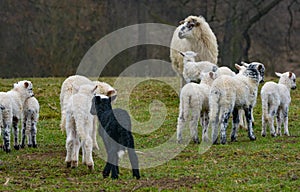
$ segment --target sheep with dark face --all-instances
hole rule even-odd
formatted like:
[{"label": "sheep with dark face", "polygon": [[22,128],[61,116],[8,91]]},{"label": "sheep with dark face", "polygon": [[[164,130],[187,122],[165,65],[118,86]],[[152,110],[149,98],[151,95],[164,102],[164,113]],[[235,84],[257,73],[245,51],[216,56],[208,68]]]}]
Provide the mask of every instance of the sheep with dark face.
[{"label": "sheep with dark face", "polygon": [[111,102],[111,98],[103,95],[99,96],[94,96],[92,103],[91,112],[93,115],[97,115],[100,122],[99,133],[103,140],[106,150],[108,158],[107,162],[102,174],[104,178],[108,177],[111,171],[111,179],[117,179],[119,170],[118,167],[118,155],[122,154],[127,149],[129,156],[132,168],[133,177],[140,178],[138,159],[134,147],[134,140],[131,131],[131,122],[129,114],[125,110],[117,108],[118,109],[112,109]]},{"label": "sheep with dark face", "polygon": [[236,133],[239,122],[239,117],[238,113],[239,109],[243,109],[245,112],[248,128],[248,135],[251,141],[256,139],[253,131],[252,124],[252,120],[251,116],[253,104],[256,100],[258,89],[259,82],[263,82],[264,76],[264,66],[260,63],[251,63],[242,74],[239,74],[233,77],[225,75],[218,77],[213,83],[211,87],[209,99],[209,110],[210,108],[209,124],[208,128],[211,128],[211,140],[209,140],[208,131],[204,131],[203,138],[206,141],[211,141],[212,143],[216,143],[218,134],[218,128],[220,124],[221,143],[224,144],[226,143],[226,130],[228,125],[228,121],[231,113],[233,114],[233,126],[231,136],[231,141],[236,141]]}]

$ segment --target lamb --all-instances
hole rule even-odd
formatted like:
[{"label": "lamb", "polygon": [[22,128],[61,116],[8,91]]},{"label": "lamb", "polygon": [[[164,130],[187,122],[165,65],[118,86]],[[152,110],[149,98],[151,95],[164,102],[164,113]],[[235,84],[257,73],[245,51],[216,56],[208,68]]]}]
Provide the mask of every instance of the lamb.
[{"label": "lamb", "polygon": [[188,51],[193,51],[197,53],[196,61],[208,61],[212,63],[217,64],[218,54],[218,46],[216,37],[209,25],[202,16],[196,17],[198,16],[188,16],[176,29],[173,34],[170,46],[170,57],[173,69],[181,78],[181,88],[185,84],[183,76],[183,59],[179,52],[183,52]]},{"label": "lamb", "polygon": [[202,126],[204,130],[207,125],[208,113],[209,109],[208,102],[208,98],[211,84],[215,78],[216,80],[216,74],[212,72],[202,73],[201,78],[201,83],[199,84],[193,83],[189,83],[184,86],[181,91],[180,98],[180,107],[177,128],[177,140],[179,144],[182,140],[182,130],[185,126],[186,123],[189,119],[189,125],[192,138],[195,143],[199,143],[198,132],[198,122],[201,114],[202,118]]},{"label": "lamb", "polygon": [[191,82],[198,83],[200,82],[200,75],[202,72],[206,72],[213,71],[213,72],[217,71],[218,67],[218,66],[208,61],[195,62],[195,58],[197,55],[198,54],[192,51],[188,51],[186,52],[180,52],[180,53],[183,57],[183,61],[184,65],[183,70],[183,76],[186,82],[189,83]]},{"label": "lamb", "polygon": [[225,66],[221,66],[223,67],[218,67],[216,71],[217,78],[218,77],[222,75],[236,76],[234,75],[236,75],[231,69]]},{"label": "lamb", "polygon": [[209,98],[209,107],[210,111],[209,120],[209,125],[207,130],[204,130],[203,139],[208,142],[208,129],[212,128],[211,133],[212,137],[211,143],[217,143],[218,127],[220,123],[221,140],[221,144],[226,144],[226,131],[228,124],[228,120],[232,112],[233,116],[233,126],[231,136],[231,141],[236,141],[236,133],[239,120],[238,109],[244,109],[247,121],[248,127],[248,136],[251,140],[255,140],[256,138],[253,131],[251,115],[252,111],[252,105],[257,96],[258,87],[259,83],[263,82],[264,76],[264,68],[263,64],[257,63],[251,63],[247,68],[243,74],[237,75],[233,77],[229,76],[223,75],[217,78],[213,83],[211,87]]},{"label": "lamb", "polygon": [[85,84],[77,88],[75,86],[72,88],[78,89],[78,92],[75,94],[70,96],[68,105],[66,107],[66,131],[67,135],[66,144],[66,148],[67,152],[65,161],[68,167],[72,167],[73,168],[78,166],[78,158],[80,146],[82,146],[82,162],[87,165],[90,170],[94,170],[94,164],[92,156],[93,138],[93,125],[94,116],[90,113],[90,109],[92,105],[92,99],[97,86],[89,84]]},{"label": "lamb", "polygon": [[37,146],[36,136],[37,130],[37,124],[39,116],[39,112],[40,106],[38,100],[34,97],[29,97],[25,102],[23,111],[23,115],[24,119],[23,123],[22,132],[21,130],[22,135],[21,148],[24,148],[25,146],[25,141],[27,135],[28,147],[32,147],[36,148]]},{"label": "lamb", "polygon": [[[66,117],[66,106],[68,105],[69,99],[69,98],[78,91],[74,87],[74,85],[78,87],[82,85],[87,84],[97,85],[97,92],[109,96],[113,98],[113,100],[115,99],[117,95],[117,91],[112,87],[108,84],[104,82],[94,81],[92,81],[86,77],[79,75],[75,75],[68,77],[63,83],[61,89],[60,97],[61,113],[61,121],[60,126],[62,131],[65,131]],[[93,142],[93,146],[95,149],[99,149],[98,145],[96,141],[97,120],[97,117],[95,117],[94,120]]]},{"label": "lamb", "polygon": [[138,159],[134,147],[134,139],[131,132],[131,121],[128,112],[120,108],[112,109],[111,102],[111,98],[103,95],[93,97],[93,105],[91,109],[91,114],[97,115],[101,125],[99,128],[99,133],[103,140],[106,150],[108,156],[106,165],[102,173],[104,178],[108,177],[111,171],[111,179],[117,179],[119,171],[118,166],[118,159],[121,154],[124,154],[124,150],[127,149],[132,168],[133,177],[136,177],[136,180],[140,178]]},{"label": "lamb", "polygon": [[[261,90],[262,110],[262,130],[261,134],[264,138],[266,135],[266,127],[268,122],[270,127],[271,136],[276,137],[274,136],[281,135],[281,130],[282,118],[283,116],[284,130],[284,134],[289,136],[288,123],[288,113],[290,102],[291,102],[290,89],[296,89],[296,76],[293,72],[278,73],[274,73],[280,78],[278,83],[273,82],[269,82],[265,83]],[[277,123],[277,127],[275,132],[273,120],[276,115]]]}]

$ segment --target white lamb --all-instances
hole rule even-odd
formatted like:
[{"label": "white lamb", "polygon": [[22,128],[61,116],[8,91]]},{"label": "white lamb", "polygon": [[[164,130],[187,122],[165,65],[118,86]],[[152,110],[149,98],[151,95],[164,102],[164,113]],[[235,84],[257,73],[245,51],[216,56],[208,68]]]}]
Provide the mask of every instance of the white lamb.
[{"label": "white lamb", "polygon": [[[231,141],[236,141],[236,133],[239,120],[238,109],[244,109],[247,120],[248,128],[248,135],[251,141],[256,139],[253,131],[251,115],[252,111],[252,105],[254,100],[256,100],[259,82],[263,82],[264,74],[264,66],[261,64],[257,65],[256,63],[252,64],[252,62],[247,68],[243,74],[240,74],[233,77],[225,75],[218,77],[213,83],[211,87],[209,98],[209,107],[210,111],[209,120],[209,124],[208,129],[212,128],[211,129],[211,142],[216,144],[218,133],[218,128],[220,123],[221,143],[224,144],[226,143],[226,130],[228,125],[228,121],[231,113],[233,114],[233,126],[231,136]],[[204,130],[203,138],[206,142],[208,139],[208,130]]]},{"label": "white lamb", "polygon": [[173,69],[176,71],[181,78],[181,88],[185,84],[182,73],[183,73],[183,59],[179,52],[183,52],[188,51],[193,51],[197,53],[196,61],[208,61],[212,63],[217,64],[218,54],[218,46],[216,37],[209,25],[202,16],[188,16],[185,20],[180,23],[182,24],[178,26],[174,32],[171,42],[170,49],[170,57],[172,64]]},{"label": "white lamb", "polygon": [[183,64],[184,62],[183,71],[183,76],[186,82],[189,83],[191,82],[198,83],[200,82],[200,74],[203,73],[211,71],[215,72],[218,68],[218,66],[208,61],[205,61],[195,62],[195,58],[197,55],[198,54],[192,51],[187,51],[185,52],[180,52],[180,53],[183,57]]},{"label": "white lamb", "polygon": [[2,134],[4,142],[3,150],[7,152],[7,153],[11,151],[10,144],[10,132],[11,126],[13,127],[14,131],[14,147],[17,151],[19,149],[18,132],[19,132],[18,127],[18,125],[19,121],[23,120],[23,109],[24,103],[26,99],[33,96],[34,94],[32,90],[32,84],[30,81],[24,80],[25,81],[20,81],[17,83],[15,83],[13,89],[7,92],[1,92],[0,99],[0,106],[1,110],[0,119],[1,122],[0,125],[2,129]]},{"label": "white lamb", "polygon": [[[60,97],[61,113],[61,122],[60,126],[62,131],[65,131],[66,115],[66,106],[68,105],[70,97],[74,94],[77,93],[78,90],[73,87],[78,87],[85,84],[96,85],[97,85],[97,91],[95,91],[99,94],[102,94],[111,97],[113,101],[115,99],[117,95],[117,91],[112,87],[108,84],[104,82],[94,81],[92,81],[86,77],[79,75],[74,75],[69,77],[63,82],[61,89]],[[99,149],[98,145],[96,141],[97,131],[97,125],[98,119],[95,115],[94,122],[93,141],[93,145],[95,149]]]},{"label": "white lamb", "polygon": [[208,72],[201,75],[201,83],[199,84],[193,83],[189,83],[184,86],[181,91],[180,98],[180,105],[178,121],[177,128],[177,141],[180,143],[182,140],[182,131],[185,126],[187,121],[189,121],[189,126],[192,138],[195,143],[199,143],[198,132],[198,122],[201,114],[201,121],[202,127],[204,130],[208,123],[207,121],[209,108],[208,103],[208,99],[210,88],[210,86],[215,78],[216,78],[216,74],[212,72]]},{"label": "white lamb", "polygon": [[25,102],[23,112],[24,119],[23,121],[23,125],[21,133],[22,133],[22,137],[21,148],[24,148],[25,146],[25,141],[27,135],[27,139],[28,147],[32,147],[36,148],[37,146],[36,136],[37,132],[37,122],[38,122],[40,106],[38,100],[34,97],[29,97]]},{"label": "white lamb", "polygon": [[[66,107],[66,131],[67,135],[66,144],[67,153],[65,161],[67,163],[67,167],[78,167],[78,158],[80,146],[82,146],[82,162],[87,165],[90,170],[94,169],[94,164],[92,156],[93,140],[94,118],[90,111],[92,104],[92,99],[97,88],[97,86],[89,84],[85,84],[80,86],[77,93],[70,96],[68,104]],[[73,89],[76,89],[75,85]]]},{"label": "white lamb", "polygon": [[229,68],[225,66],[221,66],[223,67],[218,67],[216,71],[217,78],[218,77],[222,75],[234,76],[237,74],[234,72]]},{"label": "white lamb", "polygon": [[[280,78],[278,83],[273,82],[269,82],[265,83],[261,90],[262,110],[262,130],[261,134],[264,138],[266,135],[266,129],[267,123],[269,123],[271,135],[274,137],[277,135],[281,135],[281,130],[282,118],[283,116],[284,130],[284,134],[289,136],[288,123],[288,113],[290,102],[291,102],[290,89],[296,89],[296,75],[291,72],[287,72],[283,73],[274,73]],[[273,120],[276,115],[277,123],[276,134],[275,132]]]}]

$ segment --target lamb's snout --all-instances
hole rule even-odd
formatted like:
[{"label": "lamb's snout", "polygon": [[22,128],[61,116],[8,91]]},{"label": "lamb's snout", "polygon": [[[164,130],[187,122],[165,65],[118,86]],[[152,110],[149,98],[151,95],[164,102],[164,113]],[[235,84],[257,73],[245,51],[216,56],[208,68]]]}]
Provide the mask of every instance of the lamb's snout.
[{"label": "lamb's snout", "polygon": [[296,86],[291,87],[292,90],[295,90],[296,88]]}]

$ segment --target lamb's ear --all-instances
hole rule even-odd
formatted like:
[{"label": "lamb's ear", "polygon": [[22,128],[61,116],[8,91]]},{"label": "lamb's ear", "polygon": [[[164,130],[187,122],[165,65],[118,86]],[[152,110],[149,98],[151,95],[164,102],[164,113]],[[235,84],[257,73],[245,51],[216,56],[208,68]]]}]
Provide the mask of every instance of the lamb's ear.
[{"label": "lamb's ear", "polygon": [[215,79],[214,74],[215,73],[210,71],[209,74],[209,75],[211,79]]},{"label": "lamb's ear", "polygon": [[200,22],[196,21],[195,24],[196,27],[200,26]]},{"label": "lamb's ear", "polygon": [[29,85],[29,83],[28,82],[24,82],[24,86],[26,89]]},{"label": "lamb's ear", "polygon": [[182,20],[178,23],[181,25],[184,24],[184,20]]},{"label": "lamb's ear", "polygon": [[289,72],[289,78],[291,78],[293,74],[292,72]]},{"label": "lamb's ear", "polygon": [[282,75],[282,73],[275,72],[275,73],[277,77],[281,77]]},{"label": "lamb's ear", "polygon": [[247,67],[251,64],[249,64],[243,61],[241,61],[241,64],[246,67]]},{"label": "lamb's ear", "polygon": [[110,90],[107,92],[107,96],[110,97],[114,95],[115,95],[116,91],[114,90]]},{"label": "lamb's ear", "polygon": [[184,53],[180,51],[179,53],[184,57],[186,55]]},{"label": "lamb's ear", "polygon": [[237,64],[235,64],[235,68],[240,71],[241,70],[241,66]]},{"label": "lamb's ear", "polygon": [[258,68],[256,68],[260,71],[262,69],[262,65],[258,65]]},{"label": "lamb's ear", "polygon": [[92,115],[96,115],[97,114],[95,106],[95,103],[96,97],[93,97],[92,102],[92,103],[91,107],[90,112]]}]

